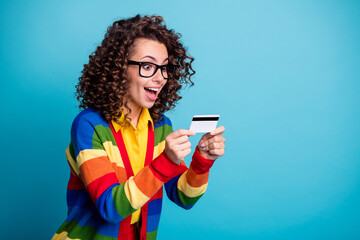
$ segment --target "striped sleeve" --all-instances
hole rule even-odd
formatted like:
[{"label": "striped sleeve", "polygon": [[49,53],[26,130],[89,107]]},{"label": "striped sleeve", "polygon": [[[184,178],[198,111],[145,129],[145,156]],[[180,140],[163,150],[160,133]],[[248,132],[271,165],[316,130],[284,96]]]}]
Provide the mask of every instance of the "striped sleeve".
[{"label": "striped sleeve", "polygon": [[172,163],[165,154],[161,154],[148,166],[139,171],[135,177],[130,177],[126,182],[120,182],[104,147],[102,133],[98,132],[98,124],[107,124],[104,122],[96,122],[90,117],[82,115],[77,117],[72,125],[71,138],[73,146],[76,165],[79,171],[78,172],[100,215],[107,221],[116,223],[121,221],[141,207],[162,187],[163,183],[177,175],[183,170],[181,166]]},{"label": "striped sleeve", "polygon": [[185,209],[189,209],[193,207],[196,202],[200,199],[205,192],[208,184],[209,171],[215,160],[210,160],[202,157],[197,148],[196,149],[191,162],[189,169],[179,176],[175,177],[169,181],[165,184],[165,188],[169,199],[181,207]]}]

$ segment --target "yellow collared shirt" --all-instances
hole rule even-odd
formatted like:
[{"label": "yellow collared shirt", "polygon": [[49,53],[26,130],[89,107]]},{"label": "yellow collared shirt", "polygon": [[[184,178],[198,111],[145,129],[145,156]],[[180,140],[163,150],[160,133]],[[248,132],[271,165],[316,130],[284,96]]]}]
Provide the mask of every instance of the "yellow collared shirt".
[{"label": "yellow collared shirt", "polygon": [[[148,122],[150,121],[153,126],[153,121],[147,108],[143,108],[138,121],[137,128],[131,123],[127,126],[124,125],[122,126],[113,121],[112,122],[115,132],[121,131],[125,145],[132,169],[134,173],[134,176],[144,167],[147,147]],[[141,209],[139,209],[133,213],[131,220],[131,225],[139,221],[141,213]],[[121,122],[125,121],[123,114],[120,119],[120,123]]]}]

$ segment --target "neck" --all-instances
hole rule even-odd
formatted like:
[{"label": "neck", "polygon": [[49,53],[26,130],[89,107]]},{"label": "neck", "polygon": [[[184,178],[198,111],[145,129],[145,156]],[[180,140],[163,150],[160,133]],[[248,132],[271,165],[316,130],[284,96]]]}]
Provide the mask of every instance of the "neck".
[{"label": "neck", "polygon": [[[128,116],[131,120],[131,122],[134,126],[136,128],[138,124],[139,118],[142,111],[142,108],[140,107],[129,106],[131,110],[131,112]],[[128,113],[128,110],[127,112],[125,107],[124,111],[125,109],[124,113]]]}]

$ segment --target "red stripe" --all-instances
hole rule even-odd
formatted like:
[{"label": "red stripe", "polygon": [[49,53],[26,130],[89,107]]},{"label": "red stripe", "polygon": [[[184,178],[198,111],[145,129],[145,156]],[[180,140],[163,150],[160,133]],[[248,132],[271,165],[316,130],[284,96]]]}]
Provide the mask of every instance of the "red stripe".
[{"label": "red stripe", "polygon": [[154,144],[154,133],[151,122],[149,122],[148,125],[148,131],[147,148],[145,162],[145,166],[149,165],[152,161],[153,160]]},{"label": "red stripe", "polygon": [[119,182],[118,181],[115,171],[105,175],[91,182],[88,186],[88,190],[94,202],[95,202],[98,197],[107,189],[112,185]]},{"label": "red stripe", "polygon": [[186,171],[188,168],[184,165],[180,164],[178,165],[172,162],[165,152],[162,152],[157,158],[153,160],[149,166],[153,173],[156,178],[163,182],[167,182],[168,181],[174,177],[179,175]]},{"label": "red stripe", "polygon": [[203,157],[199,152],[198,148],[196,148],[195,152],[192,158],[192,161],[190,165],[194,172],[198,174],[202,174],[208,172],[212,166],[215,161],[216,160],[210,160]]},{"label": "red stripe", "polygon": [[163,188],[160,188],[158,192],[156,192],[156,193],[149,201],[149,202],[153,200],[160,199],[163,197]]},{"label": "red stripe", "polygon": [[138,230],[133,228],[135,227],[136,229],[136,225],[131,225],[131,221],[132,215],[130,215],[120,222],[119,232],[118,235],[118,239],[133,240],[135,240],[137,236],[136,235],[134,231],[134,230],[136,231]]},{"label": "red stripe", "polygon": [[146,235],[147,221],[148,205],[148,201],[141,209],[142,224],[141,229],[140,236],[140,240],[146,240]]},{"label": "red stripe", "polygon": [[78,176],[71,172],[70,178],[68,184],[68,190],[79,190],[84,189],[84,185],[80,178]]},{"label": "red stripe", "polygon": [[116,142],[118,146],[125,168],[127,175],[127,179],[134,175],[129,158],[125,145],[122,135],[121,130],[120,130],[117,132],[116,133],[111,123],[109,123],[111,129],[114,136]]}]

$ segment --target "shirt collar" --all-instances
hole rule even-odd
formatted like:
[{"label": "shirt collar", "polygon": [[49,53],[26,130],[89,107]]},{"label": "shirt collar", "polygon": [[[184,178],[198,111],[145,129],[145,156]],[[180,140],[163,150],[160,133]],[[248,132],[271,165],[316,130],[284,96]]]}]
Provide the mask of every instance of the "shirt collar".
[{"label": "shirt collar", "polygon": [[[130,127],[134,129],[135,130],[139,130],[139,131],[146,127],[147,127],[149,120],[151,123],[154,130],[154,127],[153,120],[151,117],[148,109],[147,108],[143,108],[140,115],[136,129],[133,124],[129,121],[129,125],[128,126],[124,125],[121,125],[117,123],[113,120],[111,122],[115,131],[116,132],[118,132],[121,128],[125,129],[124,128]],[[124,114],[122,114],[119,120],[120,123],[124,123],[122,122],[127,121],[129,120],[125,120]]]}]

